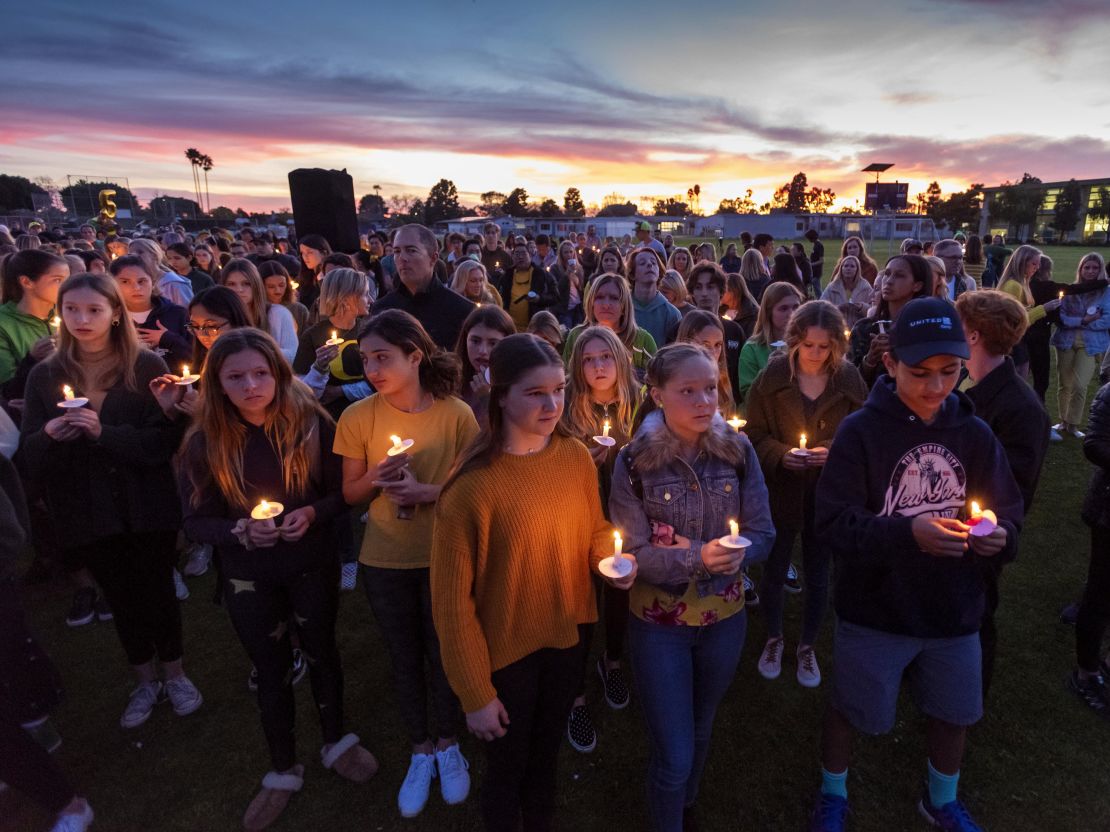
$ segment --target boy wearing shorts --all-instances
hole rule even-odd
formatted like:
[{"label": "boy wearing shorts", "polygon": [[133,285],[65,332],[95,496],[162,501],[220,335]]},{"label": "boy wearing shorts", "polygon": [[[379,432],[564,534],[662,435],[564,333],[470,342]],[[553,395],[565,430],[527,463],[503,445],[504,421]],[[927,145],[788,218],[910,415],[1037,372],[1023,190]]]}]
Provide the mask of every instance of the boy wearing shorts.
[{"label": "boy wearing shorts", "polygon": [[[1005,562],[1014,558],[1023,511],[1022,498],[1002,448],[987,424],[975,416],[969,400],[955,389],[969,351],[962,326],[951,305],[937,298],[920,298],[905,305],[893,327],[890,350],[883,358],[887,374],[879,378],[863,408],[845,419],[835,437],[817,489],[817,532],[833,550],[836,567],[834,601],[837,616],[833,661],[833,682],[822,734],[822,786],[809,828],[814,832],[843,831],[847,814],[847,771],[855,732],[877,735],[892,730],[902,677],[908,680],[916,705],[927,716],[928,780],[918,810],[934,827],[961,832],[980,830],[956,795],[966,730],[982,716],[980,628],[986,601],[980,567],[983,558]],[[989,522],[970,517],[972,500],[996,514],[996,527],[985,535]]]}]

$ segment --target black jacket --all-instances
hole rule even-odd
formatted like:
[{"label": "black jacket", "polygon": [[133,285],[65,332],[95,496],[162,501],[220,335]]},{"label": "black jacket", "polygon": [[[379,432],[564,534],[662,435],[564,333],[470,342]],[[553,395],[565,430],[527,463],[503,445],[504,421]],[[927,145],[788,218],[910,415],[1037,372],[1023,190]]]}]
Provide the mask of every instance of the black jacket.
[{"label": "black jacket", "polygon": [[464,320],[476,308],[472,302],[448,288],[433,276],[424,292],[414,295],[402,281],[398,279],[396,288],[374,305],[374,313],[390,309],[402,309],[417,318],[435,342],[444,349],[450,351],[454,349]]},{"label": "black jacket", "polygon": [[1090,408],[1087,431],[1083,443],[1084,456],[1096,466],[1091,478],[1083,505],[1082,518],[1088,525],[1110,528],[1110,384],[1105,384],[1099,390]]},{"label": "black jacket", "polygon": [[[531,290],[537,297],[528,299],[529,319],[537,312],[557,306],[560,302],[560,293],[553,277],[548,271],[534,265],[529,265],[532,274],[531,281]],[[515,270],[511,265],[503,272],[497,287],[502,299],[504,310],[510,311],[512,300],[512,292]],[[569,283],[567,290],[569,300]]]},{"label": "black jacket", "polygon": [[975,413],[989,425],[1006,453],[1011,471],[1021,491],[1025,513],[1029,511],[1040,475],[1048,444],[1050,420],[1046,410],[1031,387],[1017,376],[1012,360],[1007,356],[1005,362],[965,392],[975,407]]},{"label": "black jacket", "polygon": [[63,377],[53,360],[36,364],[28,379],[18,461],[46,500],[60,547],[71,548],[123,533],[178,530],[181,522],[180,506],[171,463],[187,424],[187,419],[168,420],[147,387],[152,379],[167,372],[166,364],[153,351],[141,350],[135,366],[137,389],[132,392],[119,383],[108,391],[100,412],[102,433],[96,441],[83,437],[67,442],[54,441],[44,432],[45,423],[62,413],[57,406],[63,385],[74,381]]},{"label": "black jacket", "polygon": [[167,351],[163,357],[167,365],[173,373],[180,373],[181,365],[192,363],[193,347],[193,339],[185,328],[187,320],[187,310],[161,297],[152,297],[152,309],[147,319],[142,323],[136,325],[138,329],[149,330],[156,330],[159,324],[167,330],[159,341],[158,348]]}]

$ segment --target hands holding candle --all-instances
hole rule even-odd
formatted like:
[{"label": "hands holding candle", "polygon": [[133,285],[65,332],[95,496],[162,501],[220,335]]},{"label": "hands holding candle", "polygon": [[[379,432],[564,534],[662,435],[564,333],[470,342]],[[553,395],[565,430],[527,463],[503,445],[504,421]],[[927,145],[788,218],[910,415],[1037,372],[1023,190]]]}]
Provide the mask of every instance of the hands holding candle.
[{"label": "hands holding candle", "polygon": [[175,383],[180,386],[189,386],[195,384],[200,378],[200,374],[190,374],[190,369],[188,365],[183,365],[181,375]]},{"label": "hands holding candle", "polygon": [[613,555],[604,559],[599,563],[598,570],[607,580],[610,584],[620,589],[629,589],[634,582],[636,574],[636,562],[634,557],[623,553],[623,540],[619,531],[613,531],[614,540]]},{"label": "hands holding candle", "polygon": [[338,333],[335,329],[331,331],[331,336],[325,343],[326,346],[337,346],[343,343],[343,339],[339,337]]},{"label": "hands holding candle", "polygon": [[275,519],[284,513],[284,504],[263,500],[251,510],[251,521],[247,526],[246,534],[249,541],[255,548],[265,548],[274,546],[279,540],[294,542],[302,539],[315,519],[315,509],[309,505],[286,513],[280,527],[275,523]]}]

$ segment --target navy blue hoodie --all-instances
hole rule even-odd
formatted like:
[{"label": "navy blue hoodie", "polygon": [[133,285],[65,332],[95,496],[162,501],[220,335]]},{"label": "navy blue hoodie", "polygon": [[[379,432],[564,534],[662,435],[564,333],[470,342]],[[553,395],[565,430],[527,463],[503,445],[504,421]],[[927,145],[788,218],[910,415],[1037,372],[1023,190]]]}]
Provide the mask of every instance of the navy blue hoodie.
[{"label": "navy blue hoodie", "polygon": [[955,637],[979,631],[984,611],[984,589],[976,561],[982,558],[969,550],[960,558],[936,557],[921,551],[910,528],[915,516],[966,517],[965,507],[972,499],[995,512],[1008,533],[1007,544],[994,558],[1001,564],[1015,558],[1023,512],[1022,498],[1002,447],[987,424],[974,415],[973,405],[961,392],[950,393],[932,424],[925,424],[898,398],[893,380],[885,374],[878,379],[862,409],[844,418],[834,438],[816,493],[816,530],[836,558],[834,601],[838,618],[871,629],[923,638]]}]

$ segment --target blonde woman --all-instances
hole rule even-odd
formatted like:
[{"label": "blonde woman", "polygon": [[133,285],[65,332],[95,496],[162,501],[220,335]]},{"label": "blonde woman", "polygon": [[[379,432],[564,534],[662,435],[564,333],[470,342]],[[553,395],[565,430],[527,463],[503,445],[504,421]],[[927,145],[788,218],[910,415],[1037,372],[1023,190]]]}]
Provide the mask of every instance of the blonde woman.
[{"label": "blonde woman", "polygon": [[688,291],[684,277],[676,270],[667,270],[659,281],[659,291],[683,316],[695,308],[689,301]]},{"label": "blonde woman", "polygon": [[757,303],[761,302],[764,291],[771,282],[769,272],[762,254],[756,249],[752,248],[745,252],[741,259],[741,263],[739,273],[747,287],[749,293]]},{"label": "blonde woman", "polygon": [[858,257],[850,255],[843,258],[836,264],[830,281],[821,295],[821,299],[830,303],[837,307],[845,318],[847,327],[850,327],[861,318],[866,316],[873,297],[872,287],[862,276],[861,265]]},{"label": "blonde woman", "polygon": [[489,283],[488,276],[484,265],[478,261],[467,259],[462,259],[456,268],[453,275],[450,288],[457,293],[477,304],[502,306],[502,299],[496,288]]},{"label": "blonde woman", "polygon": [[684,280],[688,278],[693,265],[693,260],[690,251],[683,247],[677,247],[672,251],[667,263],[667,269],[676,271],[681,275]]},{"label": "blonde woman", "polygon": [[633,367],[639,376],[645,371],[648,360],[657,350],[656,342],[646,330],[637,327],[633,311],[631,290],[625,277],[614,274],[605,274],[595,279],[587,289],[584,303],[585,311],[585,323],[574,327],[568,335],[563,352],[564,363],[569,361],[577,338],[586,327],[601,325],[613,330],[631,355]]},{"label": "blonde woman", "polygon": [[[1040,304],[1036,303],[1030,287],[1030,280],[1040,267],[1042,253],[1032,245],[1020,245],[1006,262],[997,288],[1015,298],[1025,306],[1029,325],[1035,324],[1048,313],[1060,308],[1061,303],[1059,297]],[[1015,346],[1011,355],[1018,373],[1023,379],[1028,377],[1030,357],[1027,345],[1022,342]]]},{"label": "blonde woman", "polygon": [[187,308],[193,296],[192,282],[173,271],[166,262],[164,251],[158,243],[146,238],[139,238],[132,241],[128,247],[128,253],[139,256],[154,285],[158,288],[159,295],[171,303]]},{"label": "blonde woman", "polygon": [[1058,396],[1060,423],[1053,427],[1059,434],[1069,433],[1077,438],[1084,438],[1084,433],[1078,428],[1084,417],[1087,389],[1100,358],[1110,345],[1110,289],[1103,284],[1106,277],[1105,262],[1100,254],[1092,252],[1085,255],[1078,264],[1074,290],[1056,303],[1060,305],[1059,321],[1050,341],[1056,350],[1059,381]]}]

